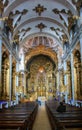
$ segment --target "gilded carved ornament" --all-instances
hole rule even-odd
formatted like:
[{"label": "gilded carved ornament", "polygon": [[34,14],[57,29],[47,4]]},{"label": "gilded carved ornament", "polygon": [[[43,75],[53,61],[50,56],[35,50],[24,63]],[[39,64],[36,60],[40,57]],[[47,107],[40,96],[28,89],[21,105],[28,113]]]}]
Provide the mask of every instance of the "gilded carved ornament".
[{"label": "gilded carved ornament", "polygon": [[6,64],[2,64],[3,71],[4,70],[8,70],[9,69],[9,65],[5,63]]},{"label": "gilded carved ornament", "polygon": [[62,32],[63,33],[60,38],[60,40],[63,40],[63,42],[68,41],[68,38],[66,34],[64,34],[64,30],[62,28],[62,30],[59,28],[50,27],[50,28],[53,32],[54,30],[57,36],[58,35],[59,37],[59,32]]},{"label": "gilded carved ornament", "polygon": [[16,72],[17,77],[18,76],[21,76],[22,75],[21,72]]},{"label": "gilded carved ornament", "polygon": [[2,17],[1,19],[0,17],[0,21],[4,21],[8,20],[8,17]]},{"label": "gilded carved ornament", "polygon": [[11,42],[19,43],[19,34],[16,34],[14,37],[14,38]]},{"label": "gilded carved ornament", "polygon": [[69,71],[67,69],[65,72],[64,70],[64,75],[70,74],[69,73]]},{"label": "gilded carved ornament", "polygon": [[6,18],[6,22],[11,31],[12,32],[13,32],[13,28],[14,30],[13,25],[13,19],[9,17],[8,18],[7,20]]},{"label": "gilded carved ornament", "polygon": [[[18,23],[21,19],[24,14],[25,16],[28,11],[27,9],[23,9],[21,12],[18,10],[14,11],[16,12],[14,13],[11,11],[8,17],[8,18],[5,19],[5,20],[7,24],[13,33],[14,28],[18,25]],[[19,16],[14,26],[13,25],[14,20],[14,16],[17,16],[15,15],[19,15]]]},{"label": "gilded carved ornament", "polygon": [[73,4],[75,4],[77,9],[78,9],[79,12],[80,9],[81,4],[82,6],[82,1],[80,0],[72,0]]},{"label": "gilded carved ornament", "polygon": [[0,0],[0,14],[1,16],[4,11],[4,8],[7,7],[7,6],[9,2],[9,0],[5,0],[5,2],[2,0]]},{"label": "gilded carved ornament", "polygon": [[56,35],[59,35],[57,31],[59,31],[59,29],[55,29],[54,27],[50,27],[51,30],[54,31],[55,31]]},{"label": "gilded carved ornament", "polygon": [[63,28],[62,30],[59,28],[50,27],[51,30],[54,31],[59,31],[64,33],[64,32]]},{"label": "gilded carved ornament", "polygon": [[16,92],[19,93],[19,94],[24,92],[24,86],[16,86]]},{"label": "gilded carved ornament", "polygon": [[39,3],[33,10],[34,11],[37,13],[38,13],[39,16],[41,16],[42,12],[43,12],[48,9],[43,7],[45,6],[41,6]]},{"label": "gilded carved ornament", "polygon": [[64,34],[62,36],[63,43],[67,42],[68,41],[69,41],[67,36],[68,35]]},{"label": "gilded carved ornament", "polygon": [[12,11],[11,11],[9,15],[10,20],[11,19],[15,19],[13,18],[18,15],[19,16],[14,26],[14,28],[17,26],[21,19],[23,15],[26,15],[28,11],[27,9],[23,9],[22,11],[16,10],[14,14]]},{"label": "gilded carved ornament", "polygon": [[[40,45],[38,46],[29,52],[27,53],[26,54],[25,60],[28,61],[32,56],[41,54],[48,55],[50,57],[51,57],[52,60],[55,61],[56,65],[57,63],[57,54],[54,52],[49,48],[46,49],[46,47],[42,45]],[[29,58],[28,59],[28,57],[29,57]]]},{"label": "gilded carved ornament", "polygon": [[23,33],[22,37],[23,36],[27,33],[27,32],[31,30],[31,28],[29,27],[25,29],[23,28],[22,30],[18,31],[18,34]]},{"label": "gilded carved ornament", "polygon": [[64,9],[60,10],[59,10],[56,8],[52,10],[55,14],[59,15],[59,16],[62,21],[64,21],[64,24],[67,28],[67,25],[64,19],[61,14],[67,14],[70,18],[72,15],[72,14],[70,10],[68,10],[68,11]]},{"label": "gilded carved ornament", "polygon": [[81,66],[81,62],[76,62],[74,65],[75,68],[80,68]]},{"label": "gilded carved ornament", "polygon": [[36,28],[40,29],[40,32],[45,28],[47,27],[45,24],[41,23],[36,26],[34,27],[38,27]]},{"label": "gilded carved ornament", "polygon": [[[73,25],[75,20],[79,19],[79,16],[75,15],[72,14],[72,12],[70,10],[67,11],[68,10],[62,9],[62,10],[58,10],[57,8],[54,9],[52,10],[56,14],[59,15],[59,16],[61,20],[64,21],[64,24],[67,27],[67,25],[63,17],[61,16],[65,14],[67,14],[68,15],[68,32],[70,32],[70,30],[73,24]],[[78,4],[80,5],[81,3]],[[61,14],[63,14],[61,15]],[[79,7],[79,6],[78,6]]]}]

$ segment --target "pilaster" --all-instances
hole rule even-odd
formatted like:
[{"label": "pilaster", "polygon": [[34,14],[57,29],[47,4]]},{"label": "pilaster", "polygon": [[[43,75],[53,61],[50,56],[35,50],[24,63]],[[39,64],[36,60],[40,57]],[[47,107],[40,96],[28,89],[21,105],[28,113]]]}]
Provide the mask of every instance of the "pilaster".
[{"label": "pilaster", "polygon": [[68,100],[68,87],[67,74],[68,74],[67,71],[67,62],[65,60],[63,65],[64,67],[64,83],[65,87],[64,85],[65,89],[64,87],[65,91],[65,101],[67,104]]},{"label": "pilaster", "polygon": [[[77,99],[79,99],[80,100],[82,95],[82,91],[81,82],[81,63],[77,63],[79,62],[75,63],[76,72],[77,80]],[[78,90],[78,88],[79,88],[79,89]]]},{"label": "pilaster", "polygon": [[2,85],[2,37],[0,35],[0,99],[1,97]]},{"label": "pilaster", "polygon": [[74,81],[74,64],[73,53],[71,53],[71,74],[72,80],[71,78],[72,82],[72,98],[74,104],[75,97],[75,93],[74,95],[75,90]]},{"label": "pilaster", "polygon": [[9,57],[9,100],[11,103],[12,97],[12,54],[10,54]]},{"label": "pilaster", "polygon": [[[80,40],[80,48],[81,60],[81,87],[82,85],[82,30],[81,28],[80,38],[79,36]],[[79,19],[80,23],[80,26],[82,26],[82,6],[80,9],[80,21]]]},{"label": "pilaster", "polygon": [[6,99],[7,93],[6,83],[7,77],[6,78],[7,74],[7,65],[5,63],[3,66],[2,64],[2,69],[3,81],[2,86],[3,84],[2,89],[2,93],[3,97],[5,97]]},{"label": "pilaster", "polygon": [[17,67],[13,66],[12,71],[12,95],[14,98],[16,91],[16,80],[15,76],[16,72],[16,68]]},{"label": "pilaster", "polygon": [[20,86],[19,85],[19,80],[18,76],[19,68],[19,63],[17,61],[16,66],[16,87]]},{"label": "pilaster", "polygon": [[81,31],[80,40],[80,48],[81,60],[81,87],[82,85],[82,33]]},{"label": "pilaster", "polygon": [[24,72],[24,95],[26,95],[26,72]]}]

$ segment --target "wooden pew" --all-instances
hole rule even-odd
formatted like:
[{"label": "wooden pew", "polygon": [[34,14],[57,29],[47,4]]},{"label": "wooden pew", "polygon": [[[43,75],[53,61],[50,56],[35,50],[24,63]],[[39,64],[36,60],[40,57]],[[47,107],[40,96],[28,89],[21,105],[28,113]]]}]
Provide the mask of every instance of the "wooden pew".
[{"label": "wooden pew", "polygon": [[14,128],[8,129],[10,128],[3,128],[5,129],[1,128],[0,130],[20,130],[19,126],[18,128]]},{"label": "wooden pew", "polygon": [[5,128],[9,129],[7,128],[12,129],[13,128],[18,129],[19,127],[19,130],[26,130],[26,124],[25,120],[23,120],[17,121],[19,120],[14,121],[10,120],[12,121],[3,120],[5,121],[0,121],[0,129],[5,129]]},{"label": "wooden pew", "polygon": [[[80,126],[82,130],[82,110],[81,112],[82,109],[79,109],[74,107],[70,107],[69,105],[68,110],[69,111],[62,113],[60,113],[56,112],[56,109],[54,104],[56,103],[52,104],[54,103],[48,103],[50,104],[46,103],[46,107],[48,115],[49,118],[52,126],[52,130],[56,130],[55,129],[59,130],[63,130],[69,128],[69,129],[74,128],[78,128],[75,130],[79,130],[78,129]],[[74,108],[74,112],[73,110]]]},{"label": "wooden pew", "polygon": [[25,104],[17,105],[17,107],[7,109],[3,110],[0,110],[0,129],[13,129],[26,130],[26,129],[30,130],[32,129],[32,125],[36,115],[38,107],[37,104],[33,104],[29,103],[29,104],[27,103],[23,103]]},{"label": "wooden pew", "polygon": [[66,130],[82,130],[82,128],[65,128],[67,129],[63,129]]},{"label": "wooden pew", "polygon": [[56,122],[56,127],[58,130],[62,130],[64,128],[82,128],[82,120],[73,120],[75,119],[69,120],[65,119],[59,120],[60,119],[56,120],[55,124]]}]

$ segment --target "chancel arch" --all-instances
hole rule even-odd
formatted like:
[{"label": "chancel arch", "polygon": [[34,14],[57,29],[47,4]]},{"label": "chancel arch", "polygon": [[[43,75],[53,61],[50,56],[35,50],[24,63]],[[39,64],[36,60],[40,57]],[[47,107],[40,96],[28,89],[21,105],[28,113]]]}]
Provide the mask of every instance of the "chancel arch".
[{"label": "chancel arch", "polygon": [[40,45],[38,46],[32,50],[31,49],[29,54],[29,52],[26,53],[25,58],[25,63],[28,62],[29,59],[34,56],[41,54],[48,56],[53,60],[54,63],[55,61],[56,66],[58,61],[57,57],[57,53],[53,51],[49,48],[44,47],[46,46]]}]

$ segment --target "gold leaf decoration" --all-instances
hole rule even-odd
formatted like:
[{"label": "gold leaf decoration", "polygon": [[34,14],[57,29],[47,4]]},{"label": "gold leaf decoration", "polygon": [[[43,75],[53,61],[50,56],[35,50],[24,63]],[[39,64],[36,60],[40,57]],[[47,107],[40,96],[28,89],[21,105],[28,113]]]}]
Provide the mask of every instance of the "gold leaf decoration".
[{"label": "gold leaf decoration", "polygon": [[40,16],[42,15],[40,14],[46,10],[48,9],[44,8],[44,6],[42,6],[39,4],[32,10],[35,11],[37,14],[38,12],[39,17]]}]

